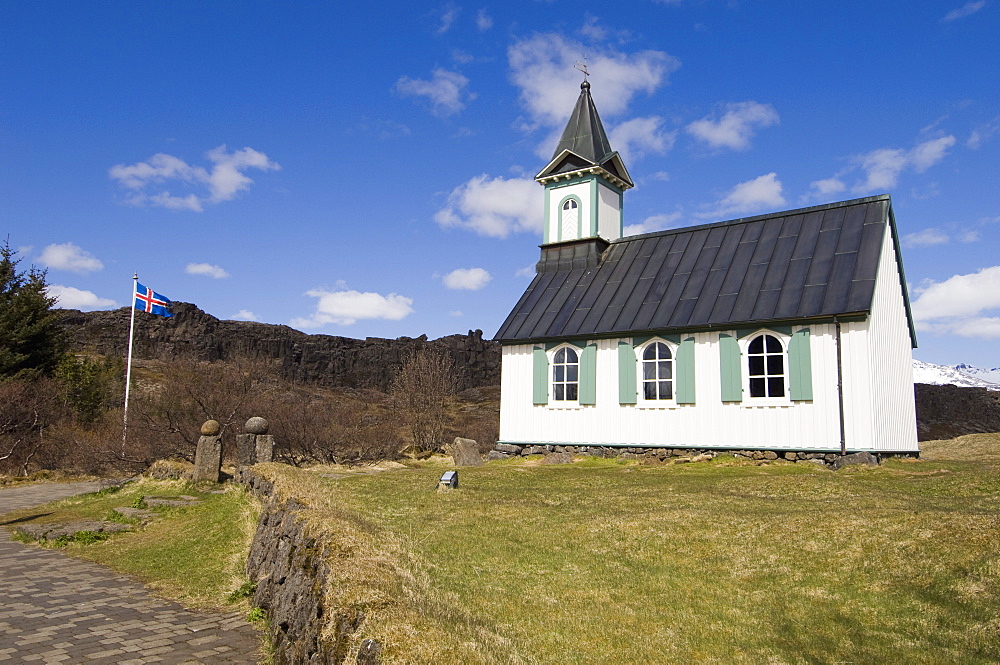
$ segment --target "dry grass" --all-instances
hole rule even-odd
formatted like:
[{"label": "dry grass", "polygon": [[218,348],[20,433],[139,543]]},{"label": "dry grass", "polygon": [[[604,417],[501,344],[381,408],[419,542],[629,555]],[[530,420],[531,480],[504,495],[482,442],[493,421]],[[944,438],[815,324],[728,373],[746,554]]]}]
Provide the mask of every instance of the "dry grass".
[{"label": "dry grass", "polygon": [[311,472],[271,464],[266,470],[283,493],[303,500],[312,530],[325,532],[337,544],[330,553],[336,573],[326,592],[334,606],[362,608],[368,616],[355,641],[371,636],[384,642],[384,663],[832,663],[836,662],[983,663],[1000,661],[1000,587],[997,576],[1000,570],[1000,435],[978,435],[927,445],[927,460],[889,462],[877,469],[849,469],[835,473],[809,465],[731,466],[719,462],[656,467],[596,460],[559,467],[503,463],[461,470],[459,491],[435,492],[440,467],[357,474],[329,468]]}]

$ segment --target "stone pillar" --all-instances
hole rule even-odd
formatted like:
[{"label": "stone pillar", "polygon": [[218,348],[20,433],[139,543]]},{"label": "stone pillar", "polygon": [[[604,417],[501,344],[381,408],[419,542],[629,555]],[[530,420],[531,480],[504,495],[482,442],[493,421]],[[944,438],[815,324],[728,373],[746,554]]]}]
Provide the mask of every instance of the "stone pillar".
[{"label": "stone pillar", "polygon": [[201,435],[197,445],[195,459],[195,467],[193,473],[193,481],[197,482],[202,481],[220,482],[220,477],[222,454],[222,438],[220,434],[221,426],[216,420],[208,420],[201,427]]},{"label": "stone pillar", "polygon": [[245,433],[237,436],[237,460],[240,467],[272,461],[273,457],[273,436],[268,434],[268,423],[265,418],[255,416],[248,419],[244,427]]}]

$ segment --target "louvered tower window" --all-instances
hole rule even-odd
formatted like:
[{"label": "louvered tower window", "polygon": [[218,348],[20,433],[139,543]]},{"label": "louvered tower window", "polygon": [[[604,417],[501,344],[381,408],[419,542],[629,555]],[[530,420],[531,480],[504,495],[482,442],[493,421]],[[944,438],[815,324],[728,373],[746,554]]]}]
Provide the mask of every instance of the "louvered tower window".
[{"label": "louvered tower window", "polygon": [[578,237],[579,205],[575,199],[569,198],[562,204],[561,215],[561,235],[562,239],[574,239]]}]

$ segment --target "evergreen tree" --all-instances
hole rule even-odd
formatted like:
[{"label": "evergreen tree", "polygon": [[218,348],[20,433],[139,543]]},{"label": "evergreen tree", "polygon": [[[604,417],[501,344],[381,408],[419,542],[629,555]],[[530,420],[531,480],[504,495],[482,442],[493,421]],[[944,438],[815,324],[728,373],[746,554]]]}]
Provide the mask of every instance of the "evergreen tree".
[{"label": "evergreen tree", "polygon": [[37,269],[33,265],[28,271],[19,271],[17,254],[6,240],[0,250],[0,380],[11,377],[28,379],[52,373],[64,355],[66,343],[58,316],[52,309],[56,299],[46,294],[46,271]]}]

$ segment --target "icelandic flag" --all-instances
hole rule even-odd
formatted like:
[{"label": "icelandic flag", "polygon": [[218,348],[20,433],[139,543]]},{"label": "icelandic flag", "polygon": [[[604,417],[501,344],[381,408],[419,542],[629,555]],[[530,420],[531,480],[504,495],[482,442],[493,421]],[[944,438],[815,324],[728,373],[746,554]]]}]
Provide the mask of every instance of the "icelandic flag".
[{"label": "icelandic flag", "polygon": [[134,297],[134,308],[137,310],[165,317],[171,317],[172,315],[169,309],[171,302],[167,297],[157,293],[136,281],[136,291]]}]

